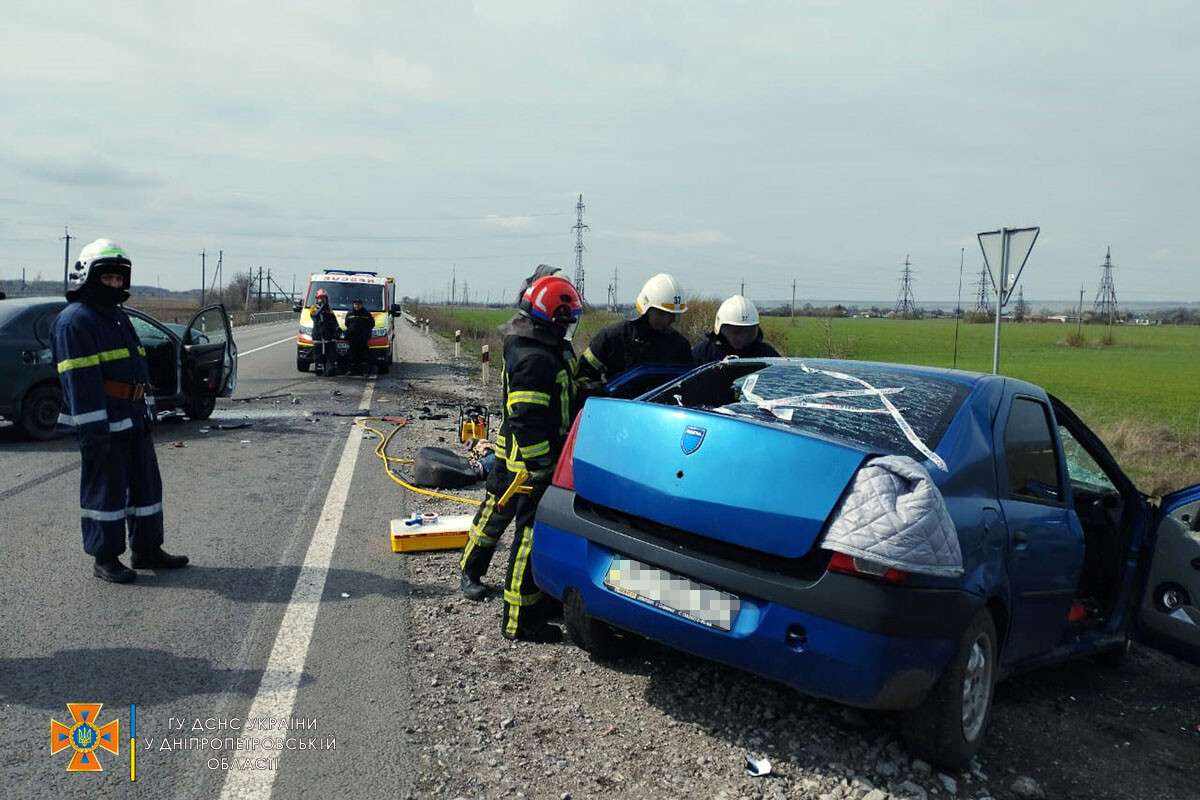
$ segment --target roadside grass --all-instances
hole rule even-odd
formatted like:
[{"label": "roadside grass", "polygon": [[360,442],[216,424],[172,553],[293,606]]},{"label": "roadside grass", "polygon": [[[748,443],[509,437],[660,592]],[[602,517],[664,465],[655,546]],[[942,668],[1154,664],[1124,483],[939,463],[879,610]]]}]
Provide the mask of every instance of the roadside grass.
[{"label": "roadside grass", "polygon": [[[1200,353],[1200,326],[1117,327],[1111,330],[1111,343],[1104,341],[1110,332],[1100,326],[1084,326],[1082,336],[1072,341],[1075,327],[1054,323],[1004,323],[1002,330],[1001,373],[1042,386],[1069,405],[1106,443],[1141,490],[1154,494],[1200,482],[1200,382],[1196,367]],[[991,369],[993,325],[962,322],[959,328],[957,360],[954,355],[955,320],[828,319],[763,317],[764,336],[785,355],[840,358],[936,366],[988,373]],[[489,341],[493,352],[499,355],[501,338],[496,328],[512,315],[509,309],[466,309],[426,306],[417,315],[428,317],[437,333],[452,337],[456,327],[464,330],[464,352],[478,355],[478,345]],[[711,328],[717,301],[694,299],[680,329],[694,342]],[[583,351],[592,334],[620,317],[595,310],[585,315],[575,339],[577,353]]]}]

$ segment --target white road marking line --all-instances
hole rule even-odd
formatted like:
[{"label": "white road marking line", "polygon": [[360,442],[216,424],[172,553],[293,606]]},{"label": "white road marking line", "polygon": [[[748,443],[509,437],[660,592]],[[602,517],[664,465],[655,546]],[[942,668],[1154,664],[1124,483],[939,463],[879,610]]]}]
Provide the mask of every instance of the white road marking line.
[{"label": "white road marking line", "polygon": [[[295,586],[282,620],[256,695],[247,714],[248,719],[287,719],[293,715],[299,682],[303,672],[338,533],[347,501],[357,457],[363,438],[361,429],[352,426],[329,489]],[[277,770],[229,770],[220,796],[221,800],[246,800],[270,797]],[[374,383],[368,382],[357,410],[365,412],[370,408]],[[280,731],[284,738],[294,732]]]},{"label": "white road marking line", "polygon": [[294,342],[297,336],[293,335],[284,339],[246,351],[238,353],[239,358],[249,355],[285,342]]}]

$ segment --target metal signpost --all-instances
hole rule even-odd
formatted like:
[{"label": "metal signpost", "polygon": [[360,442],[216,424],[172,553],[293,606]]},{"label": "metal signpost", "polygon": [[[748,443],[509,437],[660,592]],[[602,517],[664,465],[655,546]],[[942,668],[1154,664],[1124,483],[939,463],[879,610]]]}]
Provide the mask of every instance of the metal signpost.
[{"label": "metal signpost", "polygon": [[[1003,309],[1017,284],[1026,262],[1040,231],[1040,226],[1023,228],[1005,228],[976,234],[978,239],[996,296],[992,373],[998,375],[1000,348],[1000,326]],[[1015,262],[1016,266],[1015,273],[1010,268]]]}]

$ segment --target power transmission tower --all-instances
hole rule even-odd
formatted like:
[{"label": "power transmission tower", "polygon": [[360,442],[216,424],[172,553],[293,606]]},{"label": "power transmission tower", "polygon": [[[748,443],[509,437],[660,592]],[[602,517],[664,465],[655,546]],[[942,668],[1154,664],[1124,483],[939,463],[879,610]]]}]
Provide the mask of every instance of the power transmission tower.
[{"label": "power transmission tower", "polygon": [[1112,275],[1113,265],[1111,261],[1111,248],[1107,247],[1105,260],[1101,267],[1103,271],[1101,280],[1094,304],[1094,313],[1111,324],[1118,314],[1117,299]]},{"label": "power transmission tower", "polygon": [[618,277],[618,270],[614,267],[613,275],[608,288],[608,310],[614,313],[617,309]]},{"label": "power transmission tower", "polygon": [[991,311],[990,304],[990,280],[986,265],[981,270],[976,284],[977,288],[977,297],[974,312],[990,315]]},{"label": "power transmission tower", "polygon": [[907,254],[901,274],[900,288],[895,309],[896,314],[904,316],[914,316],[916,312],[916,304],[913,292],[913,272],[909,256]]},{"label": "power transmission tower", "polygon": [[795,325],[795,309],[796,287],[796,281],[794,278],[792,288],[792,294],[790,316],[790,324]]},{"label": "power transmission tower", "polygon": [[1024,320],[1028,313],[1028,307],[1023,297],[1023,286],[1021,286],[1018,293],[1018,297],[1014,309],[1014,319],[1018,321]]},{"label": "power transmission tower", "polygon": [[583,215],[585,207],[580,193],[576,206],[577,216],[576,224],[572,228],[576,233],[575,256],[575,278],[574,282],[581,299],[586,303],[585,294],[585,273],[583,263],[583,254],[585,247],[583,241],[583,231],[590,229],[583,221]]},{"label": "power transmission tower", "polygon": [[68,286],[68,274],[70,258],[70,242],[73,237],[69,233],[68,227],[64,225],[64,237],[59,237],[65,241],[64,254],[64,269],[63,288],[64,294],[67,290]]}]

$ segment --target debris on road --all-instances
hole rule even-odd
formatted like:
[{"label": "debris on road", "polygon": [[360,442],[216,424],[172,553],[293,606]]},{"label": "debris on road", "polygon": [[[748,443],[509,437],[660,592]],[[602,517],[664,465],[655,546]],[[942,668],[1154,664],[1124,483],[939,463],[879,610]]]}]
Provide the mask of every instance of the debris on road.
[{"label": "debris on road", "polygon": [[171,446],[175,448],[183,448],[188,447],[186,443],[182,441],[174,441]]},{"label": "debris on road", "polygon": [[753,777],[763,777],[771,774],[772,770],[771,762],[764,756],[758,756],[754,754],[747,754],[745,757],[746,772]]},{"label": "debris on road", "polygon": [[1017,797],[1023,800],[1042,800],[1046,797],[1045,792],[1038,782],[1032,778],[1027,776],[1020,776],[1011,783],[1010,789]]}]

